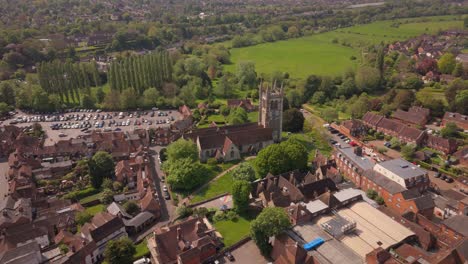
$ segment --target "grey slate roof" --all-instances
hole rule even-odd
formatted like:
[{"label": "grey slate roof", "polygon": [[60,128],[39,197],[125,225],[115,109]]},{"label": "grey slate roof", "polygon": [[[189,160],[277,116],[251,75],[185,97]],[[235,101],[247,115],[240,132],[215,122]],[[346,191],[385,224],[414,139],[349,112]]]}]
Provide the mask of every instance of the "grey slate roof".
[{"label": "grey slate roof", "polygon": [[452,217],[451,217],[443,221],[443,224],[450,228],[451,229],[461,234],[466,237],[468,236],[468,216],[462,215],[457,215]]},{"label": "grey slate roof", "polygon": [[367,158],[365,157],[359,156],[354,153],[354,148],[350,147],[346,148],[338,148],[337,150],[343,154],[346,158],[350,160],[363,170],[373,169],[374,163]]},{"label": "grey slate roof", "polygon": [[127,226],[132,226],[136,227],[141,225],[153,217],[155,216],[151,213],[146,211],[140,213],[131,219],[129,220],[124,220],[124,225]]},{"label": "grey slate roof", "polygon": [[428,172],[407,161],[400,158],[398,159],[394,159],[386,161],[379,163],[379,165],[388,170],[394,173],[400,177],[404,179],[406,179],[424,175]]},{"label": "grey slate roof", "polygon": [[389,192],[389,193],[394,194],[402,192],[406,190],[406,189],[397,183],[393,181],[379,173],[373,170],[368,170],[363,173],[363,176],[380,186]]}]

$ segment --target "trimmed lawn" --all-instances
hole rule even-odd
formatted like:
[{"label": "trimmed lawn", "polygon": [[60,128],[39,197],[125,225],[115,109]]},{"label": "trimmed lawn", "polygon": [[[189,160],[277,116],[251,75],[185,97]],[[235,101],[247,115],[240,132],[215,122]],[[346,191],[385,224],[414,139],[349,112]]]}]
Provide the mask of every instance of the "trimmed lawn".
[{"label": "trimmed lawn", "polygon": [[227,173],[203,188],[198,192],[194,195],[193,199],[191,199],[191,203],[195,203],[200,202],[224,193],[229,192],[231,191],[231,187],[234,181],[231,173]]},{"label": "trimmed lawn", "polygon": [[100,212],[103,212],[104,208],[105,210],[105,205],[101,204],[99,204],[94,206],[88,207],[87,208],[86,206],[85,211],[88,213],[93,216]]},{"label": "trimmed lawn", "polygon": [[136,251],[136,252],[133,257],[135,261],[136,260],[139,259],[149,254],[150,254],[149,250],[147,246],[147,242],[146,239],[140,242],[140,243],[135,245]]},{"label": "trimmed lawn", "polygon": [[[359,59],[361,55],[361,47],[382,42],[388,43],[399,40],[405,40],[423,34],[436,34],[440,29],[462,28],[464,24],[459,16],[437,16],[435,17],[424,17],[420,18],[380,21],[368,24],[355,26],[293,39],[271,43],[265,43],[254,46],[230,49],[232,64],[225,66],[226,71],[235,72],[237,63],[241,61],[255,61],[257,73],[271,73],[275,71],[289,72],[292,78],[303,78],[312,74],[334,76],[341,75],[344,70],[355,67],[359,64]],[[351,60],[352,55],[358,59]]]},{"label": "trimmed lawn", "polygon": [[88,196],[84,198],[79,201],[81,204],[86,203],[92,201],[96,199],[100,199],[101,195],[101,192],[95,194],[94,195]]},{"label": "trimmed lawn", "polygon": [[447,104],[446,98],[445,95],[445,89],[438,89],[430,87],[426,87],[422,89],[421,89],[416,93],[416,97],[419,101],[424,102],[428,100],[429,99],[437,99],[442,100],[442,101],[446,106]]},{"label": "trimmed lawn", "polygon": [[250,229],[250,224],[251,220],[249,220],[243,217],[239,217],[236,222],[232,221],[220,221],[213,223],[216,229],[223,237],[224,242],[226,247],[229,247],[243,238],[249,235]]}]

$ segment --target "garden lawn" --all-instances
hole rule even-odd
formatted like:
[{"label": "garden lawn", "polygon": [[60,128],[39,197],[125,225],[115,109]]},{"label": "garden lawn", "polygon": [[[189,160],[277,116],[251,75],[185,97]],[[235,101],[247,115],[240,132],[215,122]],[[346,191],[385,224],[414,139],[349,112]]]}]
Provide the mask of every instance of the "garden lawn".
[{"label": "garden lawn", "polygon": [[140,243],[135,246],[136,252],[133,257],[134,260],[137,260],[149,254],[150,254],[149,250],[147,246],[147,242],[145,238],[144,240],[140,242]]},{"label": "garden lawn", "polygon": [[79,202],[82,204],[93,201],[93,200],[100,199],[101,195],[101,192],[97,193],[93,195],[91,195],[81,199]]},{"label": "garden lawn", "polygon": [[195,203],[207,200],[218,195],[220,195],[227,192],[231,192],[231,187],[234,181],[232,177],[232,174],[228,172],[224,175],[209,184],[196,193],[191,200],[191,203]]},{"label": "garden lawn", "polygon": [[103,211],[105,207],[106,206],[102,204],[98,204],[98,205],[87,207],[85,209],[86,212],[93,216],[100,212],[104,212]]},{"label": "garden lawn", "polygon": [[224,242],[226,247],[228,247],[239,241],[243,238],[249,235],[250,229],[250,220],[243,217],[239,217],[236,221],[220,221],[213,223],[216,229],[223,237]]},{"label": "garden lawn", "polygon": [[[304,78],[312,74],[334,76],[341,75],[346,69],[356,67],[361,56],[361,47],[382,42],[388,43],[399,40],[405,40],[423,34],[434,34],[443,29],[462,28],[463,24],[461,18],[453,16],[441,16],[437,17],[428,17],[382,21],[340,29],[332,31],[289,40],[261,44],[249,47],[231,49],[231,58],[232,64],[226,66],[226,70],[232,72],[236,71],[236,64],[241,61],[255,61],[257,73],[270,73],[276,71],[289,72],[292,78]],[[350,60],[353,55],[356,60]],[[396,26],[396,22],[401,23]]]},{"label": "garden lawn", "polygon": [[445,95],[445,89],[438,89],[430,87],[426,87],[422,89],[421,89],[416,93],[416,97],[419,101],[424,102],[425,102],[429,99],[437,99],[442,100],[442,101],[446,106],[447,104],[447,103]]}]

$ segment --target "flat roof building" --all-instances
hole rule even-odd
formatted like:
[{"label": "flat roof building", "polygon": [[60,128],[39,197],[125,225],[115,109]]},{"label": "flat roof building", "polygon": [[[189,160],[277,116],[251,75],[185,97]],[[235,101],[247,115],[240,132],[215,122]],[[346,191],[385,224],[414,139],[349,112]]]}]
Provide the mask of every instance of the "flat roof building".
[{"label": "flat roof building", "polygon": [[394,159],[386,161],[379,163],[374,166],[374,171],[379,173],[397,183],[406,188],[410,187],[417,183],[424,181],[428,181],[427,171],[407,161],[400,158],[401,159]]}]

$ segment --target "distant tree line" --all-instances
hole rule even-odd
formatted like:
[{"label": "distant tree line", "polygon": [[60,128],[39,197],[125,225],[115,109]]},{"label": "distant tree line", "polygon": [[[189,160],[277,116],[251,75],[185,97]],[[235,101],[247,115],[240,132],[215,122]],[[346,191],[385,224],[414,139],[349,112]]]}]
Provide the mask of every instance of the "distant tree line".
[{"label": "distant tree line", "polygon": [[136,93],[141,94],[148,88],[153,87],[162,87],[164,82],[170,82],[172,79],[172,73],[173,71],[171,59],[167,51],[163,51],[161,52],[154,52],[150,54],[142,56],[133,56],[117,61],[111,63],[108,75],[108,78],[111,89],[120,92],[128,88],[132,88]]},{"label": "distant tree line", "polygon": [[46,93],[59,95],[61,102],[71,103],[76,102],[80,103],[80,95],[83,91],[89,94],[91,87],[95,87],[101,85],[100,77],[96,63],[93,62],[89,63],[77,63],[67,62],[63,63],[57,60],[50,62],[43,62],[38,65],[38,72],[39,84]]}]

